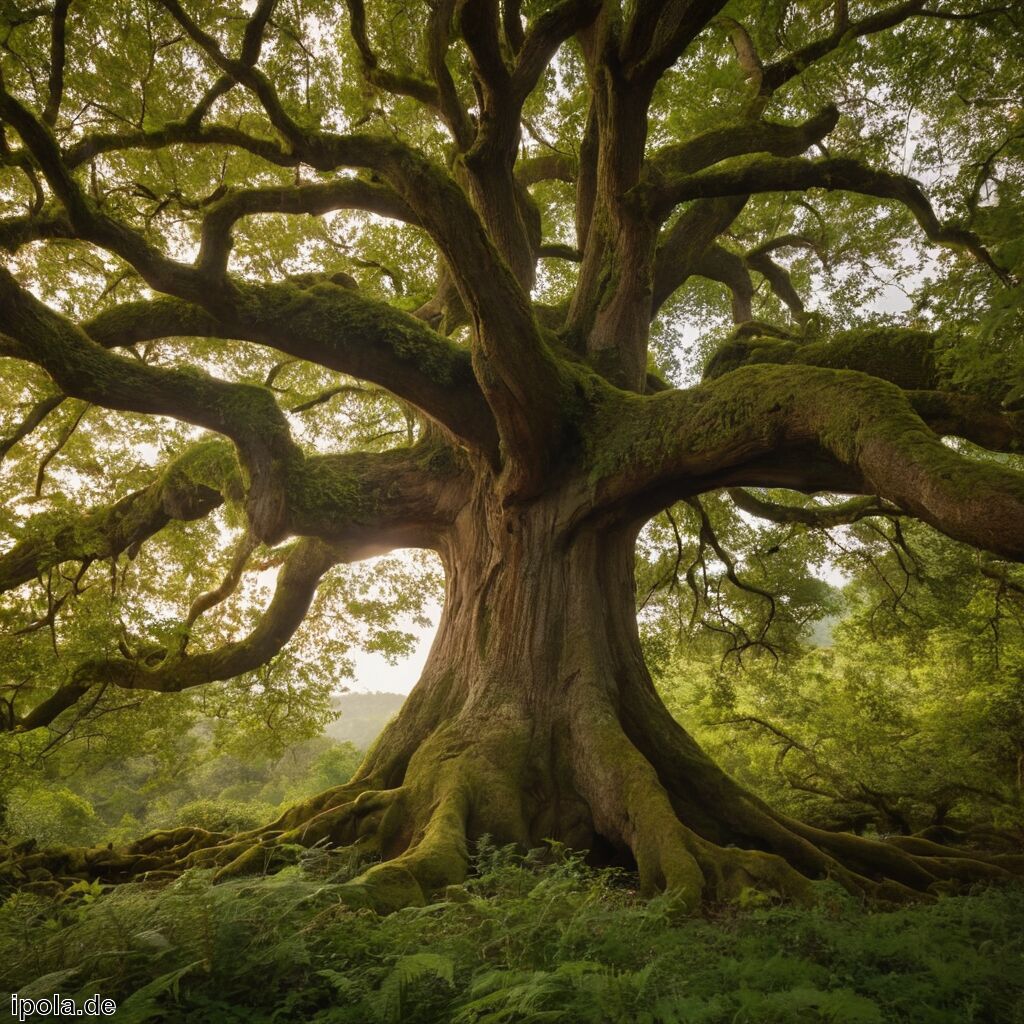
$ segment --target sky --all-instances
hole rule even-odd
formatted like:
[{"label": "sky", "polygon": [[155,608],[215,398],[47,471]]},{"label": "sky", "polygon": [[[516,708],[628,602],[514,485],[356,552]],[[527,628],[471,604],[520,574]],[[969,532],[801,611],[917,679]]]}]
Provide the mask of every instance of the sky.
[{"label": "sky", "polygon": [[441,610],[439,605],[433,602],[426,612],[432,621],[429,627],[419,626],[410,619],[400,623],[400,627],[418,638],[416,648],[409,656],[391,666],[381,654],[356,650],[349,653],[355,665],[353,678],[345,683],[348,690],[360,692],[376,692],[409,693],[419,678],[435,634]]}]

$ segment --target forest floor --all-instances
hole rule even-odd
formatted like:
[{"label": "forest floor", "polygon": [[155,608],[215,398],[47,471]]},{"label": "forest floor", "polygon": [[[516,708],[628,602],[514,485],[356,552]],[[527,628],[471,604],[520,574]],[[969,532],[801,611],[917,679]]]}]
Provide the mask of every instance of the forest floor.
[{"label": "forest floor", "polygon": [[315,850],[276,875],[212,885],[209,872],[192,872],[166,886],[125,885],[107,890],[84,884],[58,902],[18,892],[0,906],[0,992],[37,998],[57,992],[82,1000],[94,993],[117,1000],[116,1024],[152,1021],[220,1024],[295,1021],[346,1024],[514,1024],[520,1022],[667,1024],[838,1024],[1024,1024],[1024,886],[987,888],[895,910],[869,910],[831,883],[820,883],[815,906],[795,909],[752,891],[736,903],[708,909],[701,917],[681,917],[670,899],[639,900],[629,874],[589,869],[577,858],[558,850],[543,863],[484,845],[475,856],[473,877],[434,904],[381,917],[342,905],[336,888],[351,875],[342,857]]}]

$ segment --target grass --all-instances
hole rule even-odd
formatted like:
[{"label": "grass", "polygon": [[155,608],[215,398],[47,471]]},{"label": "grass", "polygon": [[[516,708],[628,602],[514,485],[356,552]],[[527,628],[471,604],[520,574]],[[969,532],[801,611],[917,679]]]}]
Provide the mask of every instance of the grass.
[{"label": "grass", "polygon": [[992,888],[890,912],[870,912],[833,885],[822,883],[813,909],[770,904],[760,893],[697,918],[679,916],[670,900],[640,901],[625,875],[590,869],[563,851],[546,865],[484,845],[476,856],[474,877],[438,903],[382,917],[344,907],[336,888],[347,876],[337,858],[319,851],[272,877],[211,884],[208,873],[190,873],[166,887],[122,886],[105,892],[86,885],[60,902],[16,892],[0,908],[0,990],[36,997],[56,991],[82,999],[95,992],[118,1000],[117,1024],[148,1021],[249,1022],[512,1024],[516,1022],[629,1022],[635,1024],[783,1024],[905,1022],[931,1024],[1024,1024],[1024,887]]}]

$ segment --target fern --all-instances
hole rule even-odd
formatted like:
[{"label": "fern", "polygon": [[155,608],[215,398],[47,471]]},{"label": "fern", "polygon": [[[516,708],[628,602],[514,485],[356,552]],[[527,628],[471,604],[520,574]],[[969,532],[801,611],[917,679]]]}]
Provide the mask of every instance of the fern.
[{"label": "fern", "polygon": [[375,1001],[378,1009],[377,1018],[383,1024],[396,1024],[405,1019],[406,998],[411,986],[424,979],[435,978],[451,987],[454,976],[454,963],[450,958],[432,953],[418,953],[401,957],[381,985]]},{"label": "fern", "polygon": [[0,990],[30,992],[40,987],[78,998],[98,991],[119,1001],[118,1019],[196,1024],[276,1024],[298,1020],[315,1024],[518,1024],[554,1021],[584,1024],[877,1024],[1024,1024],[1024,887],[997,888],[886,913],[869,913],[835,886],[821,883],[815,907],[721,906],[711,919],[678,919],[669,900],[639,901],[628,875],[590,869],[573,855],[557,850],[529,858],[488,845],[457,899],[380,917],[345,906],[331,873],[295,865],[269,878],[211,884],[209,873],[191,872],[162,890],[128,885],[53,902],[21,892],[0,905]]}]

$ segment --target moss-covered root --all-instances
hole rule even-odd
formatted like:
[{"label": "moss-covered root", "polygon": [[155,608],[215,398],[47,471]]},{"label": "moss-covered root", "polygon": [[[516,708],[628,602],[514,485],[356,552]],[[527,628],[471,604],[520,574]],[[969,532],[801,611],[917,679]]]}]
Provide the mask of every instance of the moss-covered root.
[{"label": "moss-covered root", "polygon": [[[404,797],[404,789],[382,790],[367,789],[360,786],[341,787],[292,808],[269,826],[233,837],[230,841],[212,846],[189,856],[187,866],[219,866],[214,881],[256,872],[265,873],[290,861],[289,849],[299,846],[309,848],[321,845],[348,847],[361,859],[380,854],[378,831],[383,814]],[[281,826],[291,826],[282,831]]]},{"label": "moss-covered root", "polygon": [[[968,882],[1006,880],[1018,865],[1012,856],[952,855],[952,850],[919,840],[908,849],[847,834],[822,832],[780,815],[734,784],[709,788],[697,777],[690,792],[671,790],[650,761],[627,737],[612,706],[596,688],[577,704],[573,719],[575,783],[591,807],[597,831],[632,852],[639,870],[642,891],[672,893],[691,909],[701,902],[734,898],[749,889],[771,892],[800,903],[809,900],[812,879],[831,878],[852,893],[886,903],[902,903]],[[704,791],[716,792],[715,804],[708,803],[699,814],[705,825],[715,829],[713,842],[704,828],[688,820],[685,809],[700,805]]]},{"label": "moss-covered root", "polygon": [[661,892],[671,896],[686,910],[695,911],[704,901],[732,899],[749,889],[772,892],[801,903],[811,900],[811,881],[779,856],[766,852],[719,847],[705,840],[682,822],[653,767],[623,734],[620,741],[606,732],[605,743],[614,743],[616,750],[616,768],[623,784],[617,791],[624,797],[617,816],[627,824],[623,832],[637,863],[642,892],[649,895]]},{"label": "moss-covered root", "polygon": [[696,910],[703,901],[732,898],[749,888],[770,891],[804,903],[810,896],[810,880],[779,855],[752,850],[726,849],[705,840],[681,820],[672,799],[659,778],[656,769],[626,735],[614,710],[598,692],[578,707],[575,722],[577,783],[589,801],[598,830],[628,845],[637,863],[643,893],[663,892],[674,897],[685,909]]},{"label": "moss-covered root", "polygon": [[367,906],[379,913],[389,913],[402,907],[423,905],[432,894],[464,880],[468,869],[468,858],[465,823],[468,811],[468,800],[462,787],[449,791],[440,801],[424,827],[417,832],[411,845],[404,853],[390,861],[374,865],[342,889],[342,898],[357,906]]},{"label": "moss-covered root", "polygon": [[598,831],[631,850],[638,868],[642,893],[651,894],[661,891],[671,892],[686,908],[695,909],[701,903],[704,886],[704,874],[694,854],[698,839],[678,818],[653,766],[627,738],[613,710],[599,694],[592,694],[591,698],[577,706],[573,731],[576,784],[589,805]]},{"label": "moss-covered root", "polygon": [[284,816],[278,823],[294,826],[284,831],[265,830],[237,838],[235,842],[202,853],[220,865],[215,882],[243,874],[271,871],[286,859],[285,851],[296,844],[307,847],[323,844],[350,848],[361,857],[382,857],[386,860],[375,864],[339,890],[343,900],[384,914],[409,905],[423,905],[433,893],[464,880],[468,867],[466,824],[472,807],[479,814],[480,805],[475,790],[488,773],[487,742],[454,756],[449,738],[442,734],[427,739],[415,756],[408,775],[415,782],[393,789],[368,789],[363,786],[339,790],[331,797]]}]

